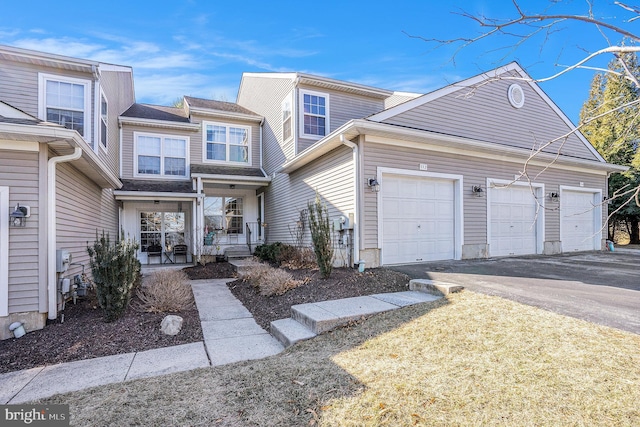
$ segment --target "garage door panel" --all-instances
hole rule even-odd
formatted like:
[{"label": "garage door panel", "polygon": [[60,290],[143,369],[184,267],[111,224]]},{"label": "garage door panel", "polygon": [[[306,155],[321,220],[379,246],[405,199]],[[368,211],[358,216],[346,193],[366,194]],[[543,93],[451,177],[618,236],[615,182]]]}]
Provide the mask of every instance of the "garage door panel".
[{"label": "garage door panel", "polygon": [[560,203],[561,219],[561,233],[562,249],[564,252],[573,251],[585,251],[598,249],[596,242],[600,239],[598,215],[599,210],[595,206],[596,193],[566,190],[561,193]]},{"label": "garage door panel", "polygon": [[532,190],[528,187],[511,186],[509,187],[495,187],[490,189],[490,217],[489,222],[491,229],[489,239],[491,256],[501,256],[535,254],[537,250],[537,230],[536,205]]},{"label": "garage door panel", "polygon": [[[382,222],[383,228],[383,263],[388,264],[416,262],[430,260],[450,259],[454,258],[455,239],[454,224],[455,220],[454,199],[455,193],[453,180],[385,174],[383,178],[382,192],[383,216]],[[393,209],[388,205],[394,205]]]}]

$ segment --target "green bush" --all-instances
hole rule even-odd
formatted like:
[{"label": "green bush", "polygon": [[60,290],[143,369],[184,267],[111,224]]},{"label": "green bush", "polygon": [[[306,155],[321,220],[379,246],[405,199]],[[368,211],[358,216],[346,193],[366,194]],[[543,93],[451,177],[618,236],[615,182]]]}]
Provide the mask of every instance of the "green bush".
[{"label": "green bush", "polygon": [[276,242],[272,244],[258,245],[253,253],[257,257],[262,261],[274,264],[280,264],[279,257],[283,246],[289,246],[280,242]]},{"label": "green bush", "polygon": [[140,274],[140,263],[135,255],[139,246],[137,242],[122,238],[114,243],[110,241],[109,234],[103,231],[101,238],[96,232],[96,240],[93,245],[87,247],[90,258],[90,264],[94,282],[96,287],[96,294],[98,303],[104,312],[105,319],[109,322],[120,318],[124,313],[130,301],[133,287]]}]

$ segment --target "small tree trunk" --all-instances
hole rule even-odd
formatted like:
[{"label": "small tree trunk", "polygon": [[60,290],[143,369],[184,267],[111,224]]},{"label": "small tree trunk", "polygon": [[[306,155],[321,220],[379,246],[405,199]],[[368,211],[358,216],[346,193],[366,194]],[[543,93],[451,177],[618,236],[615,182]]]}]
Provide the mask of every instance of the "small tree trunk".
[{"label": "small tree trunk", "polygon": [[640,222],[638,217],[631,217],[629,218],[630,230],[630,244],[640,244]]}]

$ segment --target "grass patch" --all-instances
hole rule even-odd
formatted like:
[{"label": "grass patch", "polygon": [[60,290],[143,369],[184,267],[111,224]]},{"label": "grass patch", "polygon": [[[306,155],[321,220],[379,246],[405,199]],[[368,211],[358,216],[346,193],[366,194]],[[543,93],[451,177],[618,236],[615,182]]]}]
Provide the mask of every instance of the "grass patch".
[{"label": "grass patch", "polygon": [[267,359],[112,385],[50,398],[45,403],[70,403],[73,425],[184,425],[265,426],[320,425],[333,426],[422,425],[578,426],[582,425],[623,426],[640,425],[640,353],[640,336],[596,325],[499,298],[465,291],[442,300],[375,316],[356,325],[341,329],[295,346],[279,355]]}]

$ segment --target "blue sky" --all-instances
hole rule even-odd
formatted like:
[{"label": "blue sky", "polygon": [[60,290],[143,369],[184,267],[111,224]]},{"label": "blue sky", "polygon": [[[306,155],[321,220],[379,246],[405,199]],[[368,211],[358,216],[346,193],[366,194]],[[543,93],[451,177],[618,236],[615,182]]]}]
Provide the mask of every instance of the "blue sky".
[{"label": "blue sky", "polygon": [[[461,11],[498,18],[515,16],[512,0],[452,1],[324,1],[317,5],[296,1],[269,1],[140,0],[96,2],[9,1],[0,0],[0,44],[15,46],[133,67],[137,102],[168,105],[183,95],[234,101],[242,72],[300,71],[394,90],[425,93],[516,60],[534,78],[548,77],[592,51],[607,46],[607,40],[595,27],[567,22],[542,45],[542,36],[514,48],[514,39],[503,37],[489,39],[460,51],[453,63],[451,58],[456,49],[451,45],[439,48],[408,35],[445,39],[476,36],[481,29],[470,20],[455,14]],[[587,97],[594,70],[577,70],[541,86],[573,122],[577,122],[580,108]],[[582,0],[555,2],[524,0],[519,2],[525,11],[559,13],[588,14],[588,3]],[[593,1],[594,16],[618,23],[633,16],[610,1]],[[610,56],[590,63],[605,68]],[[620,38],[614,35],[609,42],[618,43]]]}]

